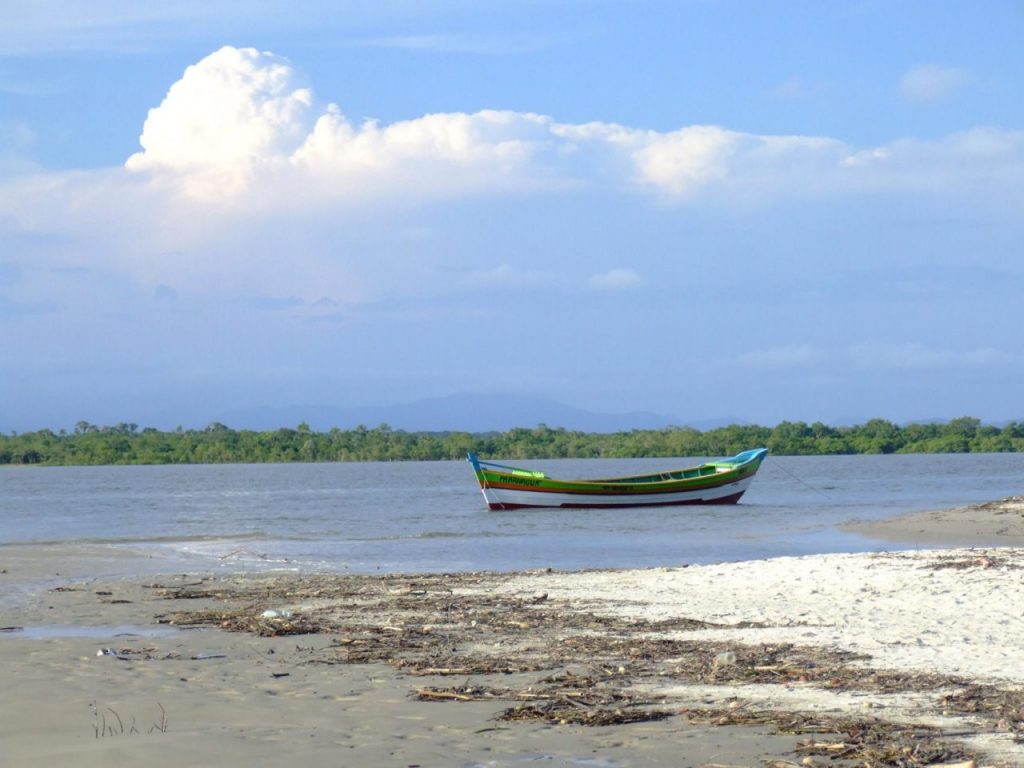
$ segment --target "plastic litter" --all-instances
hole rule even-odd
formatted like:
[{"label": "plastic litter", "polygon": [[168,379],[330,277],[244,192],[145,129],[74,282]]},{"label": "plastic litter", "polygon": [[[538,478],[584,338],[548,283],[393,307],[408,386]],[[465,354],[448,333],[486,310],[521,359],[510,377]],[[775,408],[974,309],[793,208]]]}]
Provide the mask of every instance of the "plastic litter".
[{"label": "plastic litter", "polygon": [[262,618],[274,619],[277,618],[289,618],[292,616],[292,612],[288,610],[280,610],[268,609],[261,614]]}]

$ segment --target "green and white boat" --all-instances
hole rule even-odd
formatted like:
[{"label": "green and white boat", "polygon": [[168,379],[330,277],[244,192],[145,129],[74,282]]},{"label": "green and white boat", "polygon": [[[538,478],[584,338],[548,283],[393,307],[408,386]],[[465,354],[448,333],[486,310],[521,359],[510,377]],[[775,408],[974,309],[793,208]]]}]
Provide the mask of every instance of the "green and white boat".
[{"label": "green and white boat", "polygon": [[599,479],[561,480],[548,477],[545,473],[481,460],[472,452],[468,453],[468,461],[472,464],[487,506],[494,511],[534,507],[603,508],[703,504],[732,504],[737,502],[747,489],[767,454],[767,448],[758,448],[745,451],[733,457],[686,468],[633,476]]}]

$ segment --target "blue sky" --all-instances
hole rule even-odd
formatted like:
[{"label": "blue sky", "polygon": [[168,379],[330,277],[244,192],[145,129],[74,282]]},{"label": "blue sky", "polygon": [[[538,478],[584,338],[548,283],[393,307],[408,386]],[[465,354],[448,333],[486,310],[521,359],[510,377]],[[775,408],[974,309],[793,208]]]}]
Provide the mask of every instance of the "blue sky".
[{"label": "blue sky", "polygon": [[1024,284],[1024,7],[1018,2],[587,2],[529,1],[216,3],[14,3],[0,0],[0,422],[0,430],[71,427],[78,421],[200,427],[231,409],[309,404],[362,407],[466,392],[529,395],[598,411],[655,411],[684,422],[726,418],[772,424],[785,419],[850,423],[878,417],[902,421],[974,415],[992,421],[1023,418],[1024,338],[1018,327]]}]

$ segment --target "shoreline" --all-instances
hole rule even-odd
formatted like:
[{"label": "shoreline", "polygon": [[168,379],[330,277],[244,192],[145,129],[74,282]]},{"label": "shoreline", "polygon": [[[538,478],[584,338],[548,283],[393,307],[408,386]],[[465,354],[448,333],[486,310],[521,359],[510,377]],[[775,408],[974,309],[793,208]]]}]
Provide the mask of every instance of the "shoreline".
[{"label": "shoreline", "polygon": [[1013,496],[1002,499],[954,508],[916,512],[878,521],[857,521],[841,526],[842,530],[854,532],[879,541],[912,543],[918,546],[926,545],[959,547],[1019,547],[1024,546],[1024,496]]},{"label": "shoreline", "polygon": [[[0,660],[9,691],[0,708],[0,734],[13,764],[101,766],[131,761],[149,765],[278,765],[287,758],[312,766],[340,764],[510,766],[541,758],[548,765],[793,765],[810,756],[816,766],[834,765],[840,742],[854,748],[846,726],[881,732],[879,723],[911,725],[917,742],[939,749],[930,764],[954,764],[976,755],[980,765],[1024,765],[1020,718],[1024,670],[1017,661],[1024,640],[1024,621],[1015,607],[1024,603],[1024,501],[1017,497],[974,507],[913,515],[882,524],[900,537],[921,532],[919,546],[940,535],[960,548],[793,557],[689,567],[587,571],[359,576],[232,569],[101,579],[109,548],[0,547]],[[799,715],[825,732],[778,733],[779,722]],[[981,550],[955,539],[964,528],[1005,545]],[[911,737],[887,731],[873,750]]]}]

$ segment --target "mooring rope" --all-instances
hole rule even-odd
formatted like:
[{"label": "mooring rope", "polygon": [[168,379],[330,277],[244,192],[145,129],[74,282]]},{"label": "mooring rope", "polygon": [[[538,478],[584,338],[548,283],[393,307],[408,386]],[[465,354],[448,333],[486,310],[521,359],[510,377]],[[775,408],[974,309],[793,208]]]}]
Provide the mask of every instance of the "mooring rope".
[{"label": "mooring rope", "polygon": [[791,478],[807,488],[817,493],[827,499],[832,500],[830,496],[819,489],[807,483],[779,463],[778,457],[775,457],[771,463],[771,465],[777,467]]}]

